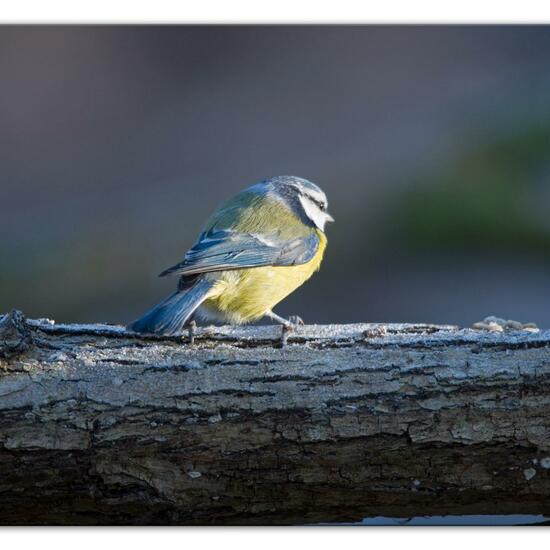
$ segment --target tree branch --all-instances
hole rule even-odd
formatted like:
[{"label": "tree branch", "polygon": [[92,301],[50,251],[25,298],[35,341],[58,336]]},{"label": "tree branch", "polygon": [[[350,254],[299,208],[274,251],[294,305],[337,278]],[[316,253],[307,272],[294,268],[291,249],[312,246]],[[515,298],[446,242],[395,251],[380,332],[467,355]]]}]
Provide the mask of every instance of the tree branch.
[{"label": "tree branch", "polygon": [[179,339],[129,334],[121,327],[105,325],[62,325],[42,320],[26,320],[16,311],[0,320],[0,524],[273,524],[359,521],[362,517],[461,514],[550,513],[550,332],[507,331],[499,333],[420,324],[303,326],[290,333],[287,346],[279,350],[280,328],[273,326],[197,328],[194,347]]}]

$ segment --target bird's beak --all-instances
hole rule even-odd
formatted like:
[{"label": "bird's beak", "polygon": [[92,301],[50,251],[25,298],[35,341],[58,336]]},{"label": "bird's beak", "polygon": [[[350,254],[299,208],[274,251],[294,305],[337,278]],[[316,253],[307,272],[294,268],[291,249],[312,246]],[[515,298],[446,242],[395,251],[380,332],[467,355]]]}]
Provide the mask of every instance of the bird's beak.
[{"label": "bird's beak", "polygon": [[327,212],[325,212],[325,217],[327,222],[333,222],[335,221],[333,217]]}]

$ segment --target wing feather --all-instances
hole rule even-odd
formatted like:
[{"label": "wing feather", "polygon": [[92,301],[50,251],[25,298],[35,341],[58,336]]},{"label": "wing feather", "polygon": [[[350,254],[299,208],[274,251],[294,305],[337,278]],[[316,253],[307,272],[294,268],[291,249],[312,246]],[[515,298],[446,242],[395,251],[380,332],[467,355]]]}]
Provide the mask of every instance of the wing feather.
[{"label": "wing feather", "polygon": [[319,238],[315,233],[291,240],[282,240],[273,235],[268,237],[247,233],[241,233],[225,230],[221,230],[201,235],[201,239],[188,251],[183,261],[161,273],[161,277],[169,274],[190,275],[211,272],[267,266],[288,266],[305,264],[313,258],[319,246]]}]

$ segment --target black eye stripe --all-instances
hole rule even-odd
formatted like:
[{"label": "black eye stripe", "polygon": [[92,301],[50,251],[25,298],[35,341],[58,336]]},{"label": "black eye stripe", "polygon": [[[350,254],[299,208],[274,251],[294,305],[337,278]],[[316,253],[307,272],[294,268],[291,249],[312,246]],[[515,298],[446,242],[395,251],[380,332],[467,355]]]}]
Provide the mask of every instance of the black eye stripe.
[{"label": "black eye stripe", "polygon": [[320,201],[316,200],[313,201],[318,205],[318,207],[322,210],[324,210],[326,208],[325,204]]},{"label": "black eye stripe", "polygon": [[318,199],[317,199],[310,195],[305,195],[310,201],[314,203],[322,210],[326,208],[326,205]]}]

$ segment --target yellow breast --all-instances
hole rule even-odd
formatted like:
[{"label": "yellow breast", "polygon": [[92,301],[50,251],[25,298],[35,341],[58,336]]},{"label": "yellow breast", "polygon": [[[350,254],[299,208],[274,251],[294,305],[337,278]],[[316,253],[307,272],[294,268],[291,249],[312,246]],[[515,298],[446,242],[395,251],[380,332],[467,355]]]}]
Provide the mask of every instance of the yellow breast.
[{"label": "yellow breast", "polygon": [[217,282],[213,290],[212,297],[205,301],[202,306],[206,312],[211,312],[214,317],[220,316],[231,323],[238,324],[250,322],[260,319],[278,303],[299,287],[319,269],[327,243],[327,239],[323,232],[316,230],[319,240],[319,245],[316,254],[308,263],[294,266],[270,266],[221,272],[216,275]]}]

